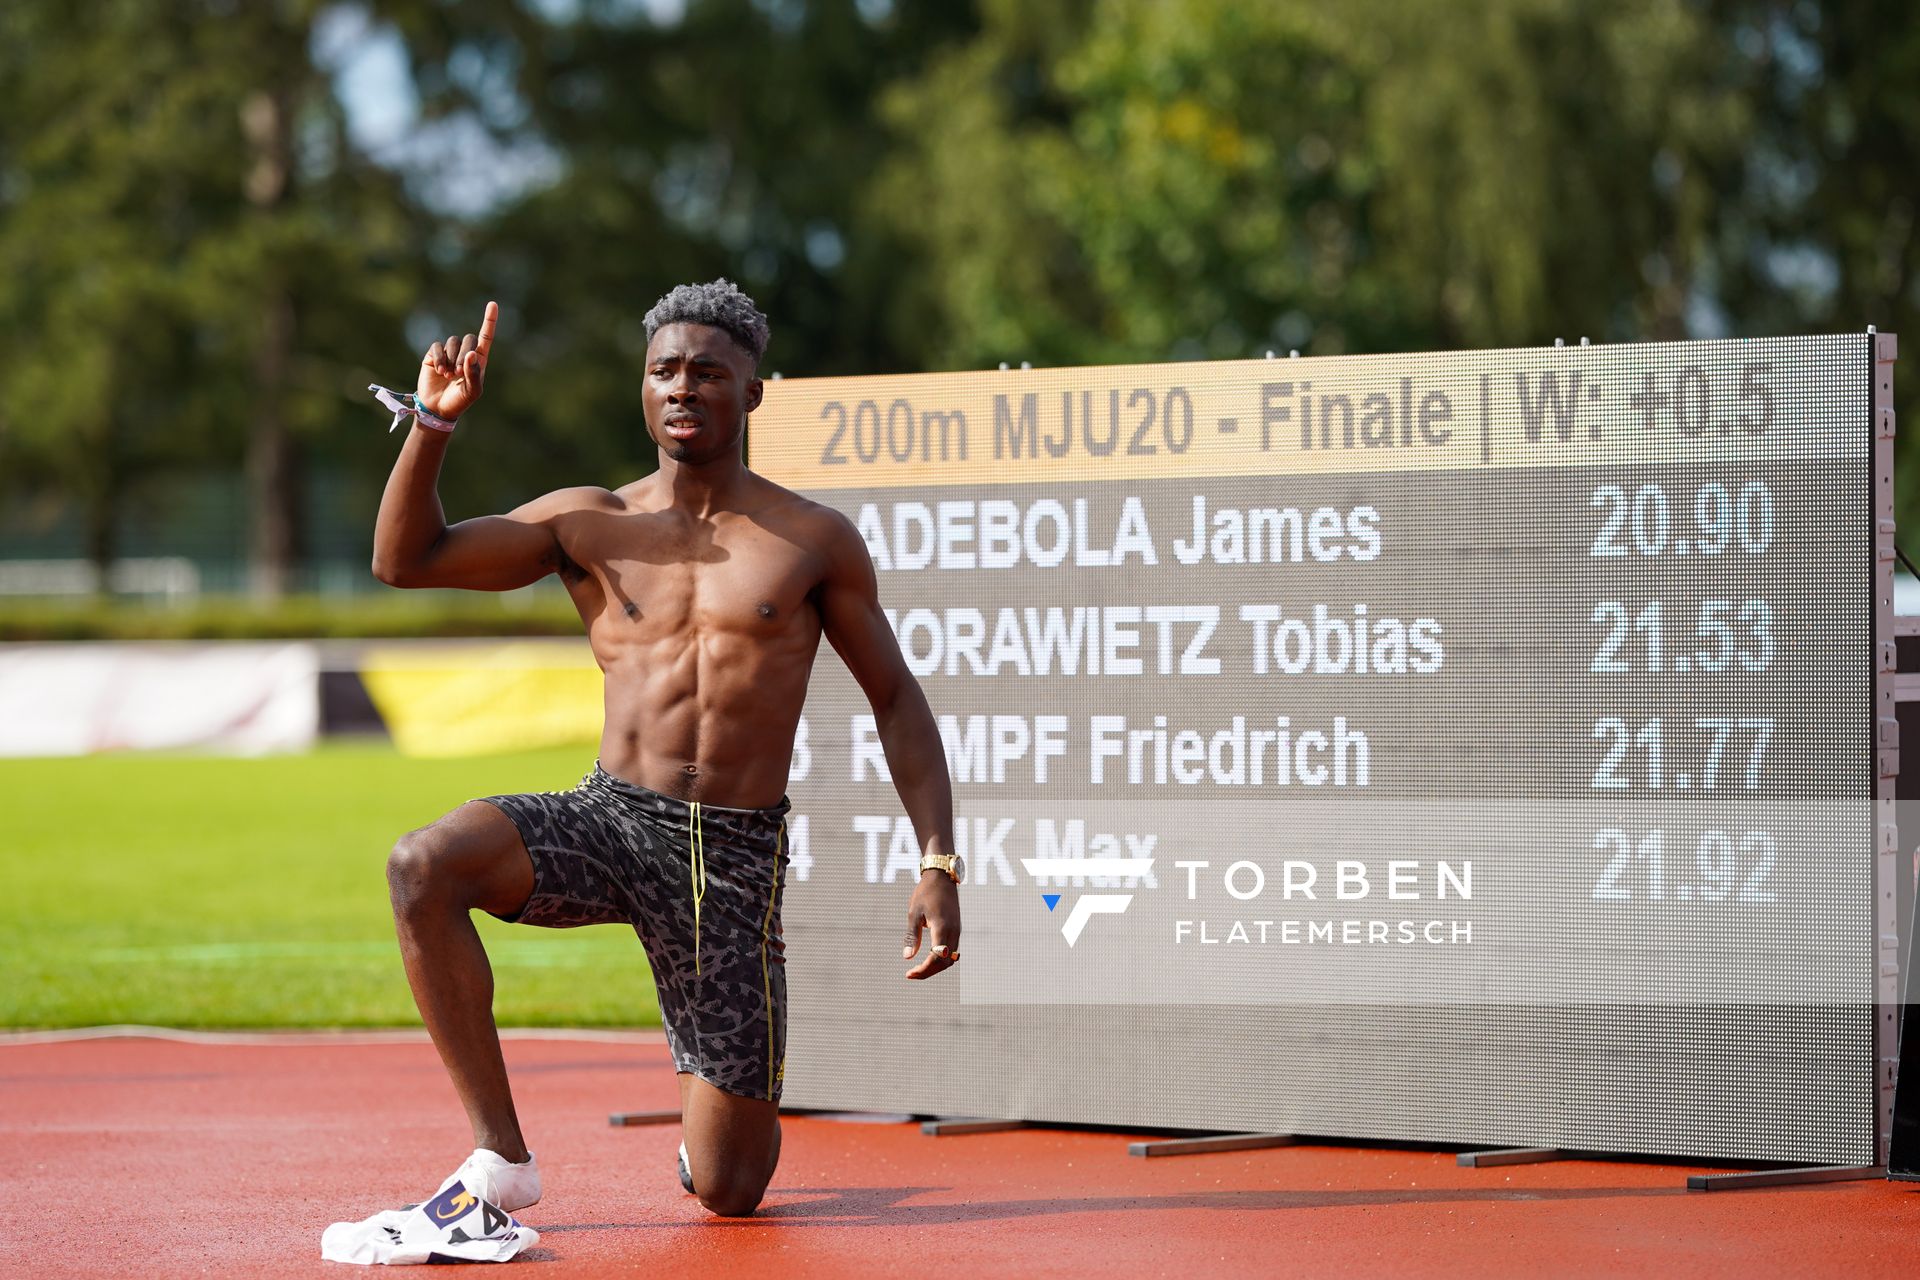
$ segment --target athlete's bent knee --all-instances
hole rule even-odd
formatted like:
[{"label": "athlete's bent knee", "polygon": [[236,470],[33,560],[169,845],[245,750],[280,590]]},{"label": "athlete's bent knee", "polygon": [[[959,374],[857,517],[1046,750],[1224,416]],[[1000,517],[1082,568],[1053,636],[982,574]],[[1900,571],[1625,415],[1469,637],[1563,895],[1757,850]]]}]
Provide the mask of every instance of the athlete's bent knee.
[{"label": "athlete's bent knee", "polygon": [[698,1196],[703,1206],[715,1215],[725,1217],[744,1217],[752,1215],[762,1200],[766,1185],[764,1181],[724,1174],[704,1176],[698,1189]]},{"label": "athlete's bent knee", "polygon": [[430,828],[408,833],[396,842],[387,860],[386,871],[391,900],[396,914],[404,914],[432,904],[447,886],[442,842]]}]

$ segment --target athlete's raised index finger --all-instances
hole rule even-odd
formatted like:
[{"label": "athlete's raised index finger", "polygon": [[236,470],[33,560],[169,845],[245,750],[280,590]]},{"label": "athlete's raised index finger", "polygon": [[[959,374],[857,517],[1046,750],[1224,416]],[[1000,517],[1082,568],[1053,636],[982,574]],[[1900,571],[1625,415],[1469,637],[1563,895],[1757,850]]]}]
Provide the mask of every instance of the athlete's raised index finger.
[{"label": "athlete's raised index finger", "polygon": [[477,350],[484,357],[489,353],[496,327],[498,314],[497,302],[488,301],[477,341]]}]

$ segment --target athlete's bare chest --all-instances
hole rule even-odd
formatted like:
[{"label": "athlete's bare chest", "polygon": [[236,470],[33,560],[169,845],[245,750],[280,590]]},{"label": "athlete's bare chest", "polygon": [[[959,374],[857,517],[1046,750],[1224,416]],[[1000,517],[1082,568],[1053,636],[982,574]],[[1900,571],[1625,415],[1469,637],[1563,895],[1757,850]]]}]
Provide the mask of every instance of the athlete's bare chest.
[{"label": "athlete's bare chest", "polygon": [[604,618],[633,638],[644,640],[697,633],[769,636],[816,622],[810,599],[822,575],[818,557],[790,530],[736,515],[702,522],[667,513],[656,516],[628,516],[602,530],[578,554],[606,597]]}]

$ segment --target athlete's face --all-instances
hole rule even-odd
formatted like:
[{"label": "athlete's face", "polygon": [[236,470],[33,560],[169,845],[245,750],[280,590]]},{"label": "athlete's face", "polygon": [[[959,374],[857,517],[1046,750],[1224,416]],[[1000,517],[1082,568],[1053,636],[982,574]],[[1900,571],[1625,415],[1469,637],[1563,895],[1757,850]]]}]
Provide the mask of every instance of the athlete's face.
[{"label": "athlete's face", "polygon": [[747,417],[761,402],[763,383],[754,373],[752,358],[724,330],[706,325],[683,323],[660,327],[649,344],[646,374],[643,383],[643,410],[649,432],[664,456],[695,465],[737,453]]}]

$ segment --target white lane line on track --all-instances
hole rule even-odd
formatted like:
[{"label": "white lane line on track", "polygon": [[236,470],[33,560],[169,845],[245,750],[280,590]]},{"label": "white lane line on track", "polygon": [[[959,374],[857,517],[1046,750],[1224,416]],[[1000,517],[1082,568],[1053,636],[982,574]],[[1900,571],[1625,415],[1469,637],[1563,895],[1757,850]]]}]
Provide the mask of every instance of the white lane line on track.
[{"label": "white lane line on track", "polygon": [[[357,958],[384,960],[398,957],[397,944],[390,941],[263,941],[172,944],[92,949],[76,955],[76,959],[97,963],[127,963],[241,964],[266,959],[332,959]],[[489,956],[498,967],[555,967],[588,966],[600,958],[593,949],[567,942],[520,941],[494,947]]]},{"label": "white lane line on track", "polygon": [[[211,1045],[336,1046],[431,1043],[423,1029],[236,1031],[204,1031],[133,1024],[117,1024],[76,1028],[0,1032],[0,1047],[71,1042],[115,1038],[142,1038]],[[657,1030],[625,1030],[542,1028],[502,1028],[499,1034],[503,1040],[549,1040],[625,1044],[656,1044],[664,1042],[664,1033]]]},{"label": "white lane line on track", "polygon": [[390,942],[228,942],[224,943],[170,944],[93,949],[81,954],[81,959],[105,963],[193,962],[204,963],[246,962],[259,959],[282,958],[336,958],[356,956],[384,958],[397,954],[397,946]]}]

